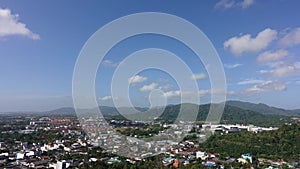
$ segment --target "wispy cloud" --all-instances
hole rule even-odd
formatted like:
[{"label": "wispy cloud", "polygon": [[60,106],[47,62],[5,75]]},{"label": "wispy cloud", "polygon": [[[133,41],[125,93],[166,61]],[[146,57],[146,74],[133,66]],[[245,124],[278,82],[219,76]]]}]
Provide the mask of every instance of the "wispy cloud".
[{"label": "wispy cloud", "polygon": [[1,9],[0,7],[0,26],[1,24],[0,31],[0,37],[15,35],[20,35],[28,37],[28,38],[36,40],[36,39],[40,39],[40,37],[39,35],[34,33],[27,28],[26,24],[19,22],[19,15],[17,14],[12,14],[10,9]]},{"label": "wispy cloud", "polygon": [[253,94],[257,94],[262,93],[276,91],[285,91],[287,88],[286,84],[284,82],[276,81],[266,81],[266,82],[259,84],[253,86],[248,88],[241,92],[241,94],[249,95]]},{"label": "wispy cloud", "polygon": [[118,97],[114,97],[114,99],[112,96],[108,95],[109,96],[104,96],[99,98],[99,100],[103,101],[107,101],[115,99],[118,99]]},{"label": "wispy cloud", "polygon": [[199,73],[191,75],[190,79],[193,80],[202,80],[207,78],[207,75],[204,73]]},{"label": "wispy cloud", "polygon": [[246,79],[246,80],[238,82],[237,84],[240,85],[255,84],[260,84],[266,82],[265,80],[251,79]]},{"label": "wispy cloud", "polygon": [[237,8],[247,8],[254,4],[254,0],[243,0],[242,2],[238,2],[235,0],[220,0],[220,1],[216,3],[215,8],[218,9],[222,9]]},{"label": "wispy cloud", "polygon": [[111,60],[103,60],[102,63],[104,66],[111,67],[116,67],[120,64],[118,62],[114,62]]},{"label": "wispy cloud", "polygon": [[112,100],[112,96],[103,96],[105,97],[101,97],[98,99],[104,101],[111,100]]},{"label": "wispy cloud", "polygon": [[231,69],[239,67],[243,65],[244,64],[224,64],[224,67],[228,69]]},{"label": "wispy cloud", "polygon": [[266,29],[258,33],[259,34],[255,37],[251,37],[251,35],[249,34],[238,36],[233,37],[223,43],[225,49],[229,49],[233,54],[239,56],[245,53],[250,52],[258,52],[266,48],[271,42],[277,38],[277,31],[269,28],[266,28]]}]

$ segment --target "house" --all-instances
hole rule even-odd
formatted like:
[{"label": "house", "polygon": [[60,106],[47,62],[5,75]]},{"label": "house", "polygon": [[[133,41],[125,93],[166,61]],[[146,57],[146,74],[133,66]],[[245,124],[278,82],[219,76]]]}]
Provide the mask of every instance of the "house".
[{"label": "house", "polygon": [[252,160],[252,155],[249,153],[245,154],[242,154],[241,156],[242,158],[247,160],[248,159],[250,163],[254,162]]},{"label": "house", "polygon": [[5,147],[5,143],[4,142],[0,142],[0,148],[1,148]]},{"label": "house", "polygon": [[63,161],[58,161],[56,165],[56,169],[64,169],[69,168],[71,164],[73,161],[69,160],[65,161],[67,160],[61,160]]},{"label": "house", "polygon": [[119,157],[110,157],[112,158],[108,159],[107,163],[110,164],[116,163],[120,163],[122,161],[117,158]]},{"label": "house", "polygon": [[200,158],[203,160],[204,160],[208,157],[206,152],[197,151],[196,153],[196,157],[197,159]]},{"label": "house", "polygon": [[38,160],[40,161],[36,161],[29,164],[31,165],[28,167],[37,168],[43,168],[48,167],[49,163],[48,165],[49,161],[47,160]]},{"label": "house", "polygon": [[212,167],[216,166],[215,162],[211,161],[207,161],[204,165],[207,167]]},{"label": "house", "polygon": [[179,166],[179,160],[177,159],[176,158],[173,164],[173,167],[178,168]]},{"label": "house", "polygon": [[168,166],[172,164],[174,161],[175,160],[171,157],[166,157],[168,158],[163,159],[163,161],[162,161],[164,166]]},{"label": "house", "polygon": [[24,153],[17,153],[16,155],[16,159],[24,159],[25,155]]},{"label": "house", "polygon": [[264,169],[277,169],[279,168],[275,168],[271,166],[270,166],[267,168]]},{"label": "house", "polygon": [[249,162],[245,159],[243,158],[239,158],[236,160],[240,163],[245,164]]}]

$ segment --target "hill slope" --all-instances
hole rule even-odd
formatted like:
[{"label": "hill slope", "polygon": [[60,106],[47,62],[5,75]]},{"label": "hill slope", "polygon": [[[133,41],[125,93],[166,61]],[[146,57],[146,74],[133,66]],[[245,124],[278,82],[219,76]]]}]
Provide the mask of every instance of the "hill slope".
[{"label": "hill slope", "polygon": [[262,103],[256,104],[247,102],[237,101],[227,101],[226,104],[232,106],[238,107],[247,110],[249,110],[264,114],[282,115],[287,116],[300,116],[300,110],[287,110],[270,106],[267,105]]},{"label": "hill slope", "polygon": [[[251,124],[259,126],[267,126],[265,127],[274,126],[280,126],[291,121],[289,117],[285,116],[268,114],[263,114],[249,110],[245,110],[234,106],[226,105],[221,119],[221,123],[235,124],[239,123],[240,124]],[[168,106],[163,113],[160,118],[162,119],[175,120],[177,116],[180,109],[180,105],[171,105],[173,106]],[[197,120],[201,121],[205,121],[209,111],[210,105],[211,104],[200,105]]]}]

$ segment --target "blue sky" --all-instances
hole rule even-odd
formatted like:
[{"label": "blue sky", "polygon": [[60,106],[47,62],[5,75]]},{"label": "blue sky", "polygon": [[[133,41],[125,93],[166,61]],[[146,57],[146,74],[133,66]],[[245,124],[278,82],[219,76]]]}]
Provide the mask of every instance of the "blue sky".
[{"label": "blue sky", "polygon": [[[219,55],[224,67],[227,81],[228,99],[265,103],[270,105],[290,109],[299,108],[300,80],[299,74],[300,66],[300,31],[299,10],[300,2],[296,0],[261,1],[255,0],[224,0],[190,1],[186,2],[174,0],[160,1],[156,0],[150,1],[133,0],[129,1],[61,1],[55,0],[47,1],[28,1],[0,0],[0,111],[18,111],[47,110],[65,106],[72,106],[72,77],[75,63],[81,49],[90,36],[101,27],[110,22],[123,16],[139,12],[161,12],[175,15],[187,20],[204,32],[211,41]],[[133,52],[146,48],[161,48],[172,52],[185,61],[192,70],[199,86],[199,93],[204,103],[209,101],[211,93],[209,79],[204,66],[191,51],[180,42],[166,37],[154,35],[146,35],[133,37],[123,41],[114,47],[105,57],[105,61],[100,65],[96,80],[96,94],[101,105],[111,105],[110,81],[114,71],[121,61]],[[136,82],[130,86],[130,96],[135,106],[149,106],[148,97],[152,89],[160,89],[168,98],[169,103],[177,103],[179,94],[184,92],[179,90],[175,80],[167,74],[157,70],[142,71],[134,78]]]}]

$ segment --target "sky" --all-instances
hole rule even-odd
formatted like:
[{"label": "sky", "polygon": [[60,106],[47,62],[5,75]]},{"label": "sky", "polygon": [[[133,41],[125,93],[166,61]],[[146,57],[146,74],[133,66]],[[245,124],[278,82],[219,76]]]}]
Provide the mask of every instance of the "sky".
[{"label": "sky", "polygon": [[[300,31],[299,10],[300,2],[296,0],[260,0],[224,0],[186,1],[170,0],[162,1],[156,0],[148,1],[144,0],[104,1],[84,1],[58,0],[32,1],[0,0],[0,112],[19,111],[41,111],[64,107],[72,106],[72,80],[75,64],[81,50],[86,42],[97,30],[114,20],[127,15],[144,12],[160,12],[174,15],[184,19],[193,24],[205,34],[214,46],[223,65],[226,78],[228,100],[238,100],[256,103],[263,103],[273,106],[289,109],[300,108],[299,101],[300,89]],[[120,42],[105,55],[99,67],[95,81],[95,94],[100,105],[112,105],[111,81],[115,71],[128,55],[140,50],[148,48],[160,48],[171,52],[175,54],[186,63],[193,73],[188,79],[196,82],[199,86],[197,94],[200,98],[202,103],[208,103],[214,91],[211,90],[210,78],[206,69],[208,65],[204,65],[198,57],[185,44],[169,37],[152,34],[145,34],[131,37]],[[129,86],[129,96],[134,106],[150,106],[153,91],[157,91],[166,98],[168,104],[175,104],[180,102],[180,96],[189,98],[189,91],[182,91],[175,78],[160,70],[148,69],[137,73],[131,77],[124,80],[124,84]],[[170,60],[166,65],[172,65],[175,60]],[[212,69],[215,65],[209,65]],[[152,102],[158,100],[152,98]],[[113,98],[119,100],[123,98]]]}]

